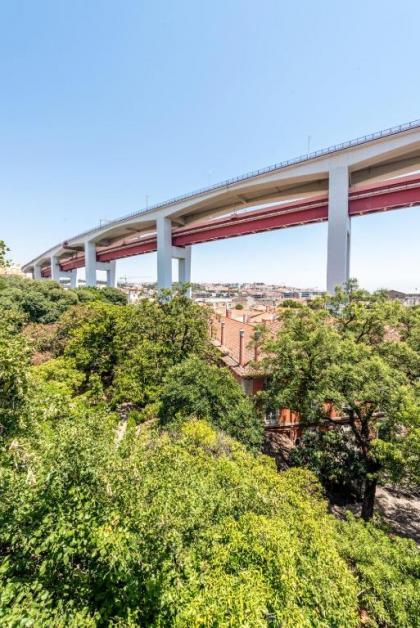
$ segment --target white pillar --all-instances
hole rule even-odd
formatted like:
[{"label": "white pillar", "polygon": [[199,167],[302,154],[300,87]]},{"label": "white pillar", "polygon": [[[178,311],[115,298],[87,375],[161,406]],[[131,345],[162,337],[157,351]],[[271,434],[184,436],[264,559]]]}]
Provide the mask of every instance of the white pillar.
[{"label": "white pillar", "polygon": [[55,281],[60,282],[60,269],[58,257],[53,255],[51,258],[50,267],[51,265],[51,279]]},{"label": "white pillar", "polygon": [[160,217],[157,220],[157,281],[158,289],[171,289],[172,285],[172,243],[171,222],[170,218]]},{"label": "white pillar", "polygon": [[114,260],[109,262],[109,267],[107,271],[106,270],[107,276],[107,286],[110,287],[116,287],[116,261]]},{"label": "white pillar", "polygon": [[350,248],[350,220],[348,212],[348,197],[349,179],[348,168],[345,166],[339,166],[329,171],[328,229],[327,279],[327,292],[333,293],[336,286],[345,284],[349,278]]},{"label": "white pillar", "polygon": [[70,283],[70,287],[73,288],[77,288],[77,269],[73,269],[72,271],[71,269]]},{"label": "white pillar", "polygon": [[86,282],[86,286],[96,287],[96,270],[97,266],[96,257],[96,246],[95,242],[89,241],[85,241],[85,266]]},{"label": "white pillar", "polygon": [[33,269],[33,279],[37,280],[41,280],[42,278],[42,269],[40,264],[34,264]]},{"label": "white pillar", "polygon": [[[183,258],[179,258],[178,264],[179,272],[179,283],[183,284],[191,282],[191,246],[187,246],[184,250],[185,250],[185,255]],[[189,287],[186,294],[190,299],[192,295],[191,287]]]}]

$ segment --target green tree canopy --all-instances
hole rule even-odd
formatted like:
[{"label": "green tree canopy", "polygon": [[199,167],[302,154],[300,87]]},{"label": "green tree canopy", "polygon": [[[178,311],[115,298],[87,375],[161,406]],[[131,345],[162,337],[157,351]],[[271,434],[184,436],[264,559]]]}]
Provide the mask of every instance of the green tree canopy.
[{"label": "green tree canopy", "polygon": [[263,426],[260,418],[256,413],[252,402],[243,392],[227,368],[209,364],[196,357],[190,357],[170,369],[166,375],[160,396],[159,416],[162,425],[167,425],[180,419],[187,419],[193,417],[206,420],[218,428],[252,448],[261,449],[263,438]]},{"label": "green tree canopy", "polygon": [[[417,440],[420,423],[419,388],[415,381],[418,365],[418,357],[415,346],[416,324],[410,321],[410,332],[404,332],[413,347],[402,337],[403,321],[406,316],[399,305],[386,300],[382,293],[371,298],[352,283],[347,293],[339,290],[335,296],[326,302],[327,309],[315,310],[307,307],[294,311],[287,311],[282,315],[283,326],[277,337],[266,342],[265,368],[270,375],[269,387],[261,396],[266,408],[287,407],[299,413],[303,424],[333,428],[329,413],[331,404],[351,428],[349,432],[342,432],[341,440],[348,438],[341,454],[357,452],[352,470],[359,473],[364,483],[363,517],[368,519],[372,516],[376,485],[379,478],[388,476],[394,479],[412,476],[418,449]],[[317,439],[303,439],[302,447],[326,442],[324,436]],[[400,366],[396,358],[400,355],[410,356],[410,361]],[[339,470],[333,456],[328,466],[337,475]],[[314,454],[304,451],[300,459],[314,460]],[[399,336],[392,343],[387,338],[391,330]],[[320,454],[326,464],[326,451]]]},{"label": "green tree canopy", "polygon": [[0,312],[16,309],[23,314],[28,322],[48,324],[57,321],[66,310],[73,305],[87,301],[98,301],[124,305],[127,301],[126,295],[117,289],[111,288],[96,289],[92,288],[65,289],[56,282],[44,279],[36,281],[18,276],[8,276],[0,278]]}]

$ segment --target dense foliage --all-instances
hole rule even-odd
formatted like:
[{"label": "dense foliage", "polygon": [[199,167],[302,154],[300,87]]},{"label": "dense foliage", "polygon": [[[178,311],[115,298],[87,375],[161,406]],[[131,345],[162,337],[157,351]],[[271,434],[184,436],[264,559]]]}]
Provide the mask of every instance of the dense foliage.
[{"label": "dense foliage", "polygon": [[7,259],[6,255],[9,250],[4,240],[0,240],[0,268],[2,267],[6,267],[9,265],[9,261]]},{"label": "dense foliage", "polygon": [[252,448],[261,449],[263,438],[263,428],[262,423],[255,411],[251,400],[242,391],[227,368],[208,364],[194,356],[173,367],[168,372],[160,396],[160,402],[159,415],[162,425],[166,425],[193,417],[204,419],[218,428]]},{"label": "dense foliage", "polygon": [[350,429],[340,430],[334,437],[323,434],[312,435],[307,432],[300,445],[301,451],[294,452],[293,460],[307,464],[329,483],[364,483],[364,496],[362,514],[367,520],[372,516],[376,485],[379,479],[418,480],[420,439],[420,352],[419,348],[420,310],[415,307],[407,311],[397,303],[389,301],[383,293],[372,295],[359,289],[351,282],[347,290],[338,290],[335,296],[308,307],[285,310],[282,314],[282,327],[276,338],[266,341],[265,369],[271,375],[268,387],[261,397],[266,408],[287,407],[299,413],[303,425],[323,430],[335,428],[330,409],[335,409],[335,416],[341,417]]},{"label": "dense foliage", "polygon": [[49,427],[40,425],[35,435],[15,440],[2,459],[1,543],[3,552],[0,616],[3,626],[16,621],[55,625],[79,624],[107,625],[118,620],[125,625],[268,625],[357,625],[357,585],[334,540],[333,520],[328,517],[311,475],[296,470],[279,477],[269,459],[256,459],[236,443],[209,428],[205,423],[188,422],[181,432],[161,435],[149,426],[129,429],[116,447],[114,421],[99,412],[80,409]]},{"label": "dense foliage", "polygon": [[[180,294],[160,301],[144,301],[135,306],[121,305],[119,299],[99,298],[93,290],[93,299],[58,295],[53,303],[63,308],[54,323],[32,320],[18,298],[12,307],[2,301],[4,325],[0,333],[0,621],[3,626],[276,626],[357,627],[361,621],[368,626],[415,626],[419,613],[419,554],[413,542],[389,538],[383,531],[353,519],[338,521],[328,514],[319,483],[310,470],[294,468],[279,475],[272,460],[256,452],[261,441],[261,427],[252,405],[233,378],[217,365],[208,337],[208,312]],[[416,343],[416,325],[408,318],[401,329],[408,343]],[[398,475],[398,457],[394,451],[380,451],[383,458],[389,456]],[[390,368],[394,353],[385,362]],[[55,284],[51,289],[66,292]]]},{"label": "dense foliage", "polygon": [[96,289],[92,288],[83,288],[63,290],[57,282],[48,280],[35,281],[18,276],[0,277],[0,311],[13,311],[21,314],[27,322],[50,323],[57,321],[61,314],[65,312],[71,305],[88,301],[99,301],[123,304],[127,302],[126,296],[120,290],[113,288]]}]

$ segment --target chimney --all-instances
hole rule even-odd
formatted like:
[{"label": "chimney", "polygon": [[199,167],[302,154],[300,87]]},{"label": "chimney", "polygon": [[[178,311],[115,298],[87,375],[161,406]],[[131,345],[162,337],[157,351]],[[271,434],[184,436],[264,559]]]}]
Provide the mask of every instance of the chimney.
[{"label": "chimney", "polygon": [[232,311],[230,309],[226,308],[226,318],[229,318],[229,320],[232,316]]},{"label": "chimney", "polygon": [[221,323],[221,331],[220,342],[223,347],[224,345],[224,335],[225,325],[225,321],[222,320]]},{"label": "chimney", "polygon": [[244,315],[243,313],[243,323],[246,323],[247,322],[246,318],[247,318],[245,313]]},{"label": "chimney", "polygon": [[239,333],[239,364],[240,366],[244,366],[244,330],[241,329]]}]

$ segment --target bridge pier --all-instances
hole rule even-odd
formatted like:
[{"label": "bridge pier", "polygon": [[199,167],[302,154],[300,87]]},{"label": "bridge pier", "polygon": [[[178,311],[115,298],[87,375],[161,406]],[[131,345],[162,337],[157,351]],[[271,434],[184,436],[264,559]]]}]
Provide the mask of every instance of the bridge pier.
[{"label": "bridge pier", "polygon": [[34,280],[39,280],[43,279],[42,274],[42,268],[40,264],[34,264],[33,269],[32,275]]},{"label": "bridge pier", "polygon": [[350,264],[351,224],[348,212],[349,178],[349,174],[347,166],[338,166],[330,170],[329,175],[328,220],[327,278],[327,290],[330,294],[334,293],[336,286],[345,284],[349,280]]},{"label": "bridge pier", "polygon": [[85,280],[86,286],[92,287],[96,287],[96,266],[97,262],[96,257],[96,243],[92,241],[86,241],[84,245],[85,251]]},{"label": "bridge pier", "polygon": [[107,277],[107,287],[116,287],[116,261],[114,260],[107,262],[98,262],[96,255],[96,243],[92,241],[85,241],[85,274],[86,286],[91,287],[96,287],[97,283],[96,270],[102,270],[106,271]]},{"label": "bridge pier", "polygon": [[172,235],[171,231],[172,227],[171,220],[168,218],[159,216],[156,223],[157,233],[157,284],[159,290],[172,288]]},{"label": "bridge pier", "polygon": [[[60,283],[60,279],[70,279],[70,288],[77,288],[77,269],[66,271],[61,270],[58,256],[51,256],[51,279]],[[35,266],[34,268],[34,274],[35,272]]]},{"label": "bridge pier", "polygon": [[116,261],[114,260],[109,262],[109,267],[106,271],[107,275],[107,286],[110,287],[116,287]]},{"label": "bridge pier", "polygon": [[[187,246],[185,247],[172,247],[172,256],[178,259],[178,280],[180,284],[186,284],[191,282],[191,254],[192,246]],[[192,293],[191,286],[186,290],[186,295],[191,299]]]},{"label": "bridge pier", "polygon": [[50,259],[51,277],[51,279],[55,281],[60,282],[60,274],[61,272],[59,264],[59,260],[58,256],[53,255]]},{"label": "bridge pier", "polygon": [[74,270],[70,271],[71,275],[70,276],[70,287],[73,288],[77,288],[77,269],[72,269]]},{"label": "bridge pier", "polygon": [[[191,279],[191,246],[181,247],[172,246],[172,222],[170,218],[158,216],[156,224],[157,234],[157,284],[159,290],[172,288],[172,259],[178,259],[179,276],[178,278],[180,283],[189,283]],[[187,289],[187,295],[191,297],[191,289]]]}]

